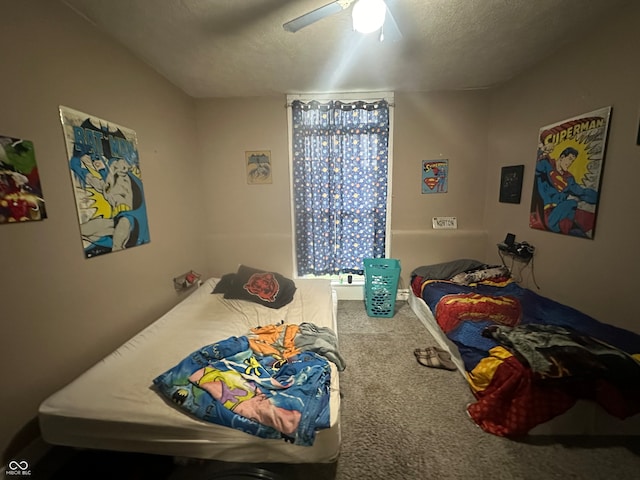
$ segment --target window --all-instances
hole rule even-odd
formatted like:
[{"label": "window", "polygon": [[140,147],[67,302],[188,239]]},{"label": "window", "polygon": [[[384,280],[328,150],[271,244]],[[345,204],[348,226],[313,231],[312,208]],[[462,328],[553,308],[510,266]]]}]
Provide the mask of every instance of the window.
[{"label": "window", "polygon": [[297,98],[290,102],[291,164],[295,263],[297,276],[332,276],[344,273],[362,274],[364,258],[384,258],[388,250],[388,222],[390,191],[390,143],[391,133],[390,96],[379,99],[361,99],[354,101],[335,99],[305,101]]}]

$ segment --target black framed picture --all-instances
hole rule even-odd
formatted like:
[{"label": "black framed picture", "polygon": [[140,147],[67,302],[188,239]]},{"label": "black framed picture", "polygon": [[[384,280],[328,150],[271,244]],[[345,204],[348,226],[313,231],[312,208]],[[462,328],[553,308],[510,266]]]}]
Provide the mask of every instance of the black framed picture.
[{"label": "black framed picture", "polygon": [[639,145],[640,147],[640,121],[639,124],[637,138],[637,145]]},{"label": "black framed picture", "polygon": [[521,200],[521,195],[524,169],[524,165],[517,165],[515,166],[510,166],[502,167],[501,172],[500,189],[499,202],[504,203],[508,203],[519,204]]}]

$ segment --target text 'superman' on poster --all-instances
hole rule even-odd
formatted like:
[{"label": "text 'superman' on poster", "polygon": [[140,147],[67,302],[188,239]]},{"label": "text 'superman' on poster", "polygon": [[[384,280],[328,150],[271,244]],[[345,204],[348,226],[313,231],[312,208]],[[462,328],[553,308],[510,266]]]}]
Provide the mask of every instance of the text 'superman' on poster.
[{"label": "text 'superman' on poster", "polygon": [[422,160],[422,194],[437,193],[446,193],[448,190],[448,159],[443,159],[441,160]]}]

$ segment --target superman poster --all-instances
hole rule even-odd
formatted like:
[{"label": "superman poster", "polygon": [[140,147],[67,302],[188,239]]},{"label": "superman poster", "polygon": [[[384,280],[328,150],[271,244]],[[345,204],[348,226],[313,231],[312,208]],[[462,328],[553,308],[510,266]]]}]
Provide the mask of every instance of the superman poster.
[{"label": "superman poster", "polygon": [[422,194],[439,193],[446,193],[448,185],[448,160],[422,160]]},{"label": "superman poster", "polygon": [[533,192],[530,210],[530,227],[556,233],[592,239],[594,235],[597,207],[609,124],[611,113],[611,107],[606,107],[542,127],[539,132],[537,156]]},{"label": "superman poster", "polygon": [[150,239],[143,185],[138,153],[136,133],[132,130],[93,116],[60,105],[60,112],[80,227],[81,236],[85,257],[89,258],[149,243]]}]

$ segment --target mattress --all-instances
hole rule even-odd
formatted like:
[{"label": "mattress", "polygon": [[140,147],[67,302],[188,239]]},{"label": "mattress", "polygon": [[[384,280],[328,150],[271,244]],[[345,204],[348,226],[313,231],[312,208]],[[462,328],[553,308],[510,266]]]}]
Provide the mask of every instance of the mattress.
[{"label": "mattress", "polygon": [[[610,415],[594,402],[579,399],[572,408],[563,414],[537,426],[529,431],[529,435],[537,436],[546,435],[594,435],[598,436],[629,435],[640,435],[640,415],[636,415],[625,420],[621,420]],[[439,327],[431,310],[425,301],[411,293],[408,302],[412,310],[441,347],[447,349],[450,353],[453,361],[460,372],[466,379],[467,375],[463,361],[455,344],[449,339]]]},{"label": "mattress", "polygon": [[39,408],[39,420],[43,439],[50,444],[89,448],[136,452],[237,462],[329,463],[335,461],[339,453],[340,439],[339,413],[340,409],[339,378],[336,366],[331,361],[330,428],[318,431],[313,447],[299,446],[279,440],[261,438],[230,428],[199,420],[167,404],[159,394],[151,388],[153,378],[178,363],[187,355],[203,346],[234,336],[246,335],[251,328],[280,322],[293,323],[309,322],[321,327],[331,327],[337,335],[337,298],[328,280],[314,279],[296,280],[297,289],[293,299],[288,305],[276,310],[241,300],[229,300],[218,294],[211,294],[218,279],[209,279],[187,298],[79,377],[44,401]]}]

